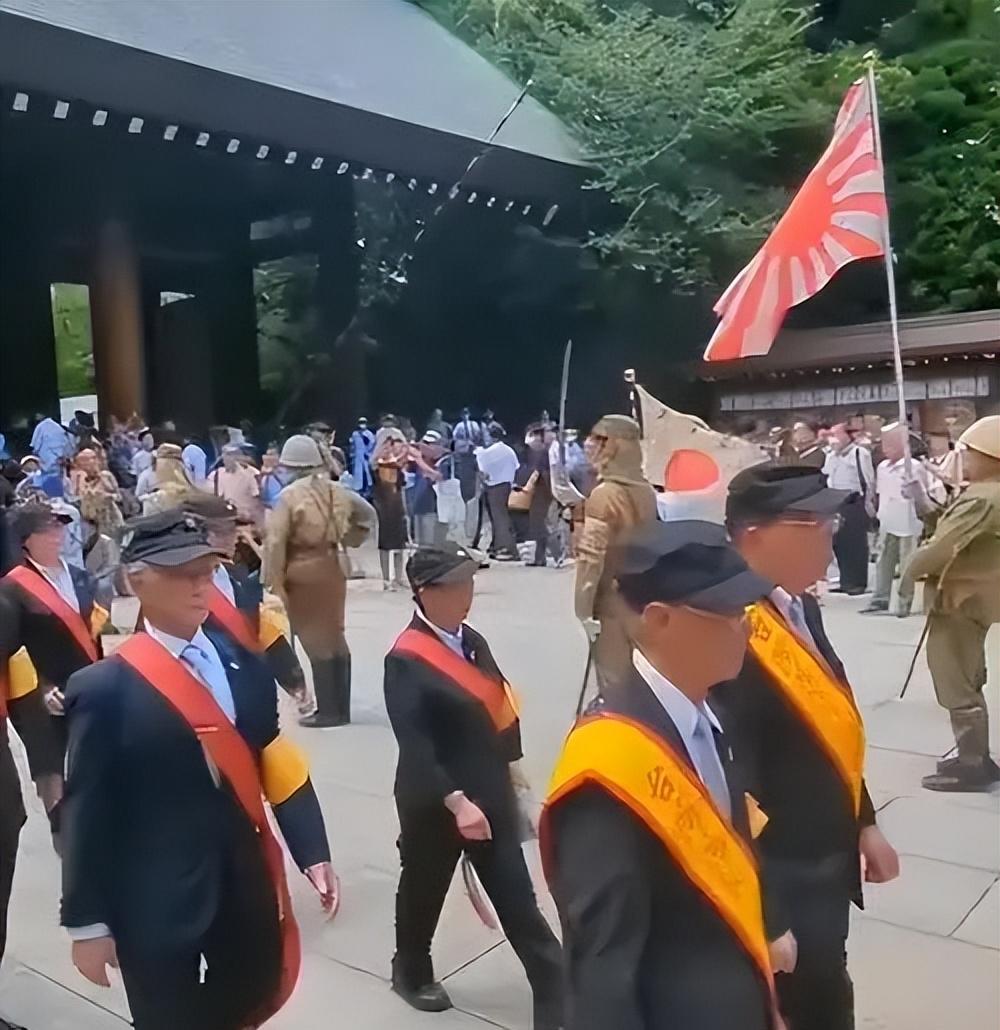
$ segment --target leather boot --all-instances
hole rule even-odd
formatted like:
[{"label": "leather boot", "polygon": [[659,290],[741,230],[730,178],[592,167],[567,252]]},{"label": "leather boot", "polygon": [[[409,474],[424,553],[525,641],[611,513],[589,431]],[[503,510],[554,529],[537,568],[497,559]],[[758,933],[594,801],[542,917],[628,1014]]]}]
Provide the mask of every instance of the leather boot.
[{"label": "leather boot", "polygon": [[339,655],[332,659],[333,673],[333,692],[336,722],[332,725],[348,725],[351,721],[351,655],[349,654]]},{"label": "leather boot", "polygon": [[300,718],[299,724],[308,728],[323,728],[341,725],[339,714],[338,695],[336,687],[336,659],[325,659],[312,662],[314,690],[316,701],[316,711],[310,715]]}]

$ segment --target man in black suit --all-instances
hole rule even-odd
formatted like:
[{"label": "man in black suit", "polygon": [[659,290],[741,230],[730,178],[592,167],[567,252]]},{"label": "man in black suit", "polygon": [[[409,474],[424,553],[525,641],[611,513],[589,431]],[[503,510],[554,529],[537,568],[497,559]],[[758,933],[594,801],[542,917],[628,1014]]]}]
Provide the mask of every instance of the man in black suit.
[{"label": "man in black suit", "polygon": [[299,944],[285,881],[281,849],[270,832],[261,797],[267,798],[293,858],[332,911],[336,897],[324,822],[303,755],[279,733],[274,678],[258,656],[214,629],[203,629],[219,553],[210,546],[202,520],[177,512],[165,512],[128,523],[123,561],[144,613],[144,627],[112,656],[72,676],[65,693],[69,738],[66,796],[63,803],[63,923],[70,931],[74,964],[92,983],[108,986],[106,966],[120,966],[136,1030],[238,1030],[264,1022],[290,996],[299,970]]},{"label": "man in black suit", "polygon": [[732,766],[729,743],[707,700],[712,685],[738,671],[746,648],[744,607],[767,593],[771,584],[749,570],[716,524],[692,521],[647,524],[633,531],[619,551],[617,589],[626,609],[626,628],[636,647],[630,674],[590,706],[568,738],[555,772],[542,819],[542,856],[562,924],[568,979],[567,1030],[768,1030],[772,1025],[771,974],[755,865],[746,846],[751,834],[743,788]]},{"label": "man in black suit", "polygon": [[95,605],[97,583],[92,573],[68,564],[61,556],[68,517],[39,502],[32,502],[14,509],[10,517],[10,530],[20,560],[0,581],[0,596],[5,597],[10,622],[8,631],[15,651],[23,645],[35,667],[45,704],[53,718],[53,730],[61,749],[65,750],[64,690],[70,675],[100,659],[102,651],[98,630],[108,614]]},{"label": "man in black suit", "polygon": [[752,633],[746,661],[738,677],[714,693],[738,733],[737,757],[752,793],[769,819],[758,840],[772,938],[791,932],[796,944],[784,954],[776,981],[781,1010],[791,1030],[850,1030],[853,1026],[853,989],[845,964],[850,902],[862,900],[859,870],[864,861],[868,882],[886,882],[898,875],[898,858],[875,823],[874,809],[863,780],[864,730],[844,668],[826,635],[819,605],[806,589],[826,574],[839,512],[850,492],[827,488],[826,478],[818,469],[767,462],[743,471],[730,484],[726,519],[735,544],[752,569],[778,585],[751,615]]},{"label": "man in black suit", "polygon": [[534,1028],[552,1030],[563,1026],[560,948],[538,907],[521,848],[523,819],[515,795],[514,779],[521,779],[512,765],[522,757],[519,722],[513,697],[485,639],[464,623],[471,606],[478,560],[466,550],[448,542],[440,548],[422,548],[411,557],[406,570],[418,605],[413,619],[386,658],[384,691],[387,709],[399,747],[395,794],[400,826],[401,874],[396,903],[396,953],[393,960],[393,989],[412,1006],[422,1011],[442,1011],[452,1006],[445,989],[434,980],[430,947],[446,894],[462,852],[469,857],[496,909],[501,926],[525,968],[534,996]]},{"label": "man in black suit", "polygon": [[[6,942],[8,904],[12,888],[20,831],[26,820],[19,776],[10,751],[7,723],[13,725],[26,748],[32,778],[47,810],[52,813],[62,793],[62,757],[37,685],[37,677],[25,651],[17,647],[12,632],[15,627],[8,600],[0,594],[0,963],[3,958]],[[17,1029],[0,1015],[0,1030]]]}]

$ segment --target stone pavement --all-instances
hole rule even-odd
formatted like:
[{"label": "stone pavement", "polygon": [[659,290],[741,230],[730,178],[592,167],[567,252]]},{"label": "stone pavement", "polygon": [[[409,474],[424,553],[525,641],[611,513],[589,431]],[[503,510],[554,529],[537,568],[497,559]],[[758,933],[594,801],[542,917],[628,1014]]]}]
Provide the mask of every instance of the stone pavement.
[{"label": "stone pavement", "polygon": [[[923,661],[905,701],[895,701],[922,620],[856,615],[860,602],[833,595],[824,602],[830,634],[846,660],[866,718],[869,739],[868,780],[883,828],[902,854],[902,876],[896,883],[867,889],[867,911],[856,918],[849,947],[858,1000],[859,1027],[871,1030],[996,1030],[1000,1008],[1000,793],[946,797],[922,791],[918,781],[951,746],[946,716],[937,708]],[[302,731],[289,719],[290,730],[308,749],[344,887],[343,909],[333,923],[324,922],[302,877],[292,874],[306,953],[302,980],[293,1000],[270,1025],[279,1030],[426,1028],[465,1030],[492,1026],[523,1030],[530,1026],[529,992],[520,967],[503,938],[481,927],[458,887],[448,899],[435,949],[436,967],[458,1007],[447,1015],[423,1016],[406,1008],[388,989],[396,874],[396,821],[390,794],[396,753],[381,699],[381,657],[410,615],[406,594],[382,594],[377,581],[352,583],[348,619],[355,673],[355,724],[348,729]],[[502,665],[522,695],[526,766],[540,792],[573,712],[584,663],[584,640],[569,611],[573,572],[501,566],[484,573],[471,621],[487,634]],[[59,871],[37,806],[24,833],[11,915],[11,941],[0,983],[0,1013],[35,1030],[123,1030],[127,1012],[120,986],[107,992],[91,987],[71,968],[68,941],[56,926]],[[1000,639],[993,633],[989,701],[997,724]],[[536,852],[529,855],[537,884],[541,884]],[[364,556],[374,572],[374,554]]]}]

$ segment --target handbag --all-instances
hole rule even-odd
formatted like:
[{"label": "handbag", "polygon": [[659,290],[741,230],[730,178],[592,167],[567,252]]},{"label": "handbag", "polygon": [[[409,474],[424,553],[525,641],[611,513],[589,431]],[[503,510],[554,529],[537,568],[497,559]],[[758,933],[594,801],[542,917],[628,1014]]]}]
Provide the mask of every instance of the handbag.
[{"label": "handbag", "polygon": [[530,510],[534,493],[541,475],[537,470],[532,472],[525,484],[522,488],[511,490],[508,501],[508,507],[509,511],[526,512]]}]

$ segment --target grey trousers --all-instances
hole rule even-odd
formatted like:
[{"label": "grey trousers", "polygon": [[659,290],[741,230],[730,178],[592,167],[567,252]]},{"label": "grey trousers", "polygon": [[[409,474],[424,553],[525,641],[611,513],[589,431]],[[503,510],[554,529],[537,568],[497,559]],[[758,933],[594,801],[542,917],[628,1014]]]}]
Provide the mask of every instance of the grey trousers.
[{"label": "grey trousers", "polygon": [[[875,587],[872,604],[889,608],[893,579],[903,570],[917,546],[917,537],[913,536],[900,537],[882,530],[879,539],[879,554],[876,566]],[[900,590],[897,603],[897,613],[902,614],[909,614],[913,604],[913,589],[912,583],[906,591]]]}]

